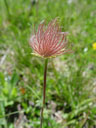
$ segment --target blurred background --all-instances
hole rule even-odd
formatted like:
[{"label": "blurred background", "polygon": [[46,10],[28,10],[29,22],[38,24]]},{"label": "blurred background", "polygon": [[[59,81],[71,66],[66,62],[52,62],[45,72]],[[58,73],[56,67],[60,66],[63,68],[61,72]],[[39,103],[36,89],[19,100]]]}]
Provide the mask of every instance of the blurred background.
[{"label": "blurred background", "polygon": [[73,52],[72,54],[63,55],[59,57],[49,60],[48,68],[47,81],[46,109],[44,111],[44,124],[43,128],[96,128],[96,0],[33,0],[0,0],[0,128],[40,128],[40,112],[42,100],[43,78],[43,72],[44,64],[43,59],[38,58],[31,55],[32,50],[30,47],[28,42],[31,35],[33,33],[34,25],[37,31],[38,26],[42,20],[46,20],[46,25],[50,21],[56,17],[59,17],[60,24],[62,27],[62,31],[69,32],[68,38],[69,44]]}]

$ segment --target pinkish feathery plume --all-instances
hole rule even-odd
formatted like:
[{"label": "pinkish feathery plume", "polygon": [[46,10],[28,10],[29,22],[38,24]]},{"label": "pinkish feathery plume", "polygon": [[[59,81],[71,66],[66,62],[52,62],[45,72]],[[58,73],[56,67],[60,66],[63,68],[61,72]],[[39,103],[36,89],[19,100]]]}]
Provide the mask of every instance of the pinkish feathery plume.
[{"label": "pinkish feathery plume", "polygon": [[67,32],[62,32],[60,27],[57,21],[57,19],[55,19],[53,20],[49,23],[47,27],[46,28],[44,22],[39,25],[38,30],[36,34],[31,36],[30,41],[29,40],[30,45],[34,51],[34,53],[32,54],[46,58],[54,57],[59,55],[63,55],[62,54],[70,52],[71,51],[66,48],[67,42],[66,38]]}]

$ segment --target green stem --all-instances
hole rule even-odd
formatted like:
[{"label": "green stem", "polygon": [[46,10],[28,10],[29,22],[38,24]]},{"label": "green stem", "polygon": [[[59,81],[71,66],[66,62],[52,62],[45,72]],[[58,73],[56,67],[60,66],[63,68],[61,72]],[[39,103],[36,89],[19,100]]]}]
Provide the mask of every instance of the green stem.
[{"label": "green stem", "polygon": [[48,59],[45,59],[45,63],[44,74],[44,78],[43,91],[43,103],[41,111],[41,115],[40,128],[42,128],[43,122],[43,112],[45,104],[46,92],[46,81],[47,69]]},{"label": "green stem", "polygon": [[9,5],[8,6],[7,0],[4,0],[5,6],[7,11],[8,19],[10,16]]}]

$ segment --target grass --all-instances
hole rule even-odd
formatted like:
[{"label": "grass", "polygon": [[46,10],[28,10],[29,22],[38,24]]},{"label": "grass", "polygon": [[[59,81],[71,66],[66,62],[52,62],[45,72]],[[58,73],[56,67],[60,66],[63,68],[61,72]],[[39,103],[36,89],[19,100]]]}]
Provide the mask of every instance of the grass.
[{"label": "grass", "polygon": [[[96,100],[95,96],[96,84],[96,50],[93,50],[92,45],[96,40],[96,17],[95,19],[96,11],[96,0],[73,0],[70,4],[70,0],[56,0],[55,2],[50,0],[46,1],[42,0],[37,3],[29,0],[25,1],[23,0],[19,0],[19,2],[10,0],[6,0],[9,8],[9,13],[3,0],[1,0],[0,3],[0,73],[0,124],[0,128],[14,128],[14,124],[17,125],[15,120],[20,119],[21,112],[17,111],[23,111],[23,118],[18,126],[19,128],[21,124],[27,128],[32,127],[36,128],[40,126],[40,108],[42,101],[41,97],[42,97],[43,71],[44,63],[42,59],[35,57],[30,54],[32,51],[28,43],[30,36],[33,32],[34,24],[37,30],[38,25],[42,20],[46,20],[46,24],[55,17],[59,17],[59,20],[63,31],[68,31],[69,33],[68,38],[70,47],[73,51],[73,54],[65,55],[54,59],[50,59],[48,66],[47,89],[47,95],[46,104],[47,108],[44,112],[45,123],[44,124],[44,128],[83,128],[85,127],[92,128],[96,127]],[[20,110],[18,109],[17,105],[21,105]],[[27,118],[24,121],[24,115]]]}]

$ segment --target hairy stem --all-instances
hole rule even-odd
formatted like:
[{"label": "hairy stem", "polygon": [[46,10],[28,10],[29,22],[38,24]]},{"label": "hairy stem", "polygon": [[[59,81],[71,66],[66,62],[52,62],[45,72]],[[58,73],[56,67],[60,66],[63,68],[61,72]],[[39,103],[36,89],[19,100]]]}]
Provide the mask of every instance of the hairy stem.
[{"label": "hairy stem", "polygon": [[48,59],[45,59],[45,63],[44,74],[44,78],[43,91],[43,103],[41,111],[41,117],[40,128],[42,128],[43,122],[43,112],[45,104],[46,92],[46,81],[47,69]]}]

